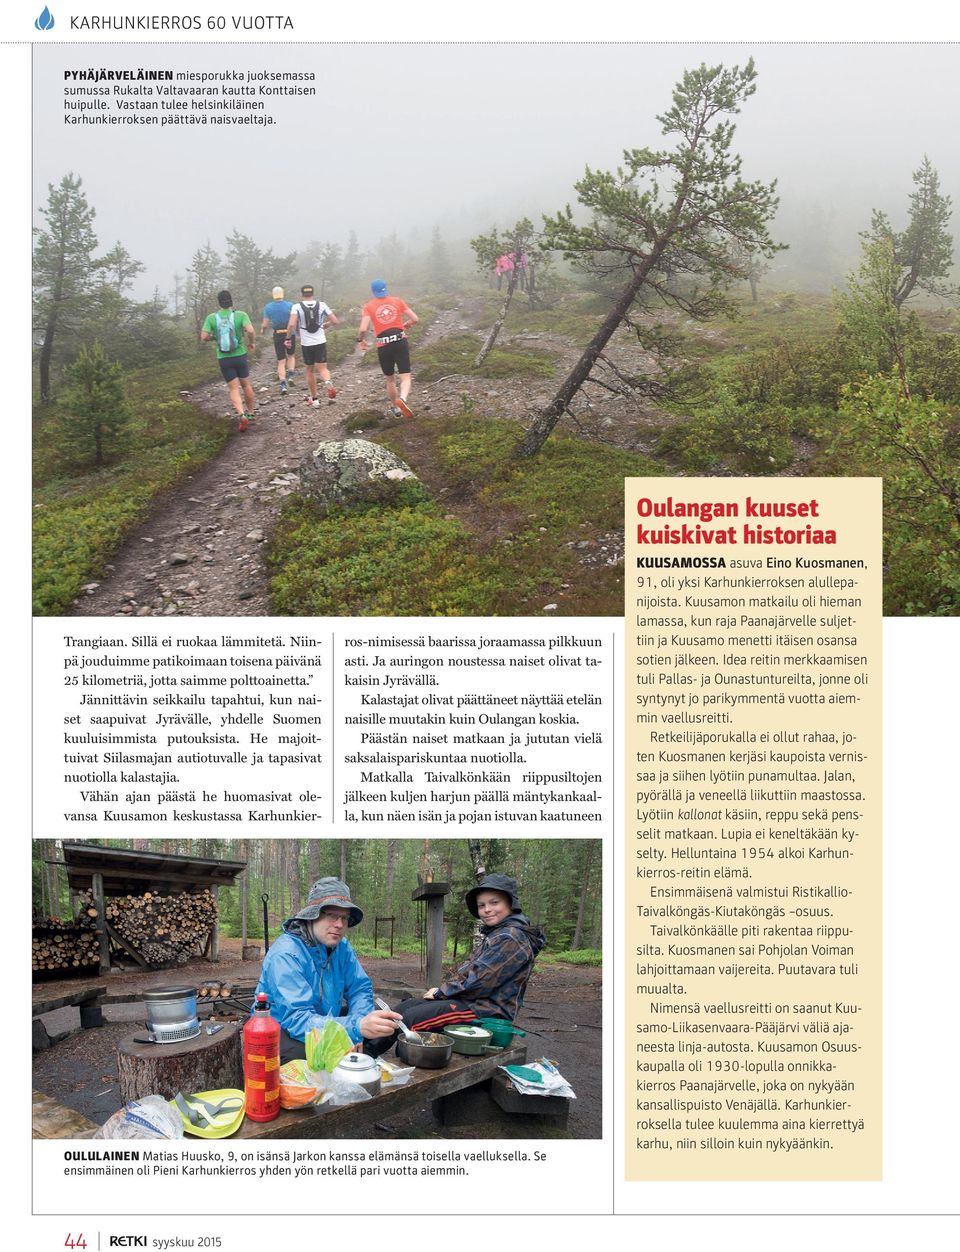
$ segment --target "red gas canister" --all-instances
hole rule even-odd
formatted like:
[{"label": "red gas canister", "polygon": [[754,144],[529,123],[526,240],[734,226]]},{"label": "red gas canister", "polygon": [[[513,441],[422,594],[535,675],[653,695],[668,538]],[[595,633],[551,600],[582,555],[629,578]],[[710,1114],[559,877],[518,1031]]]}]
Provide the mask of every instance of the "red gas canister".
[{"label": "red gas canister", "polygon": [[243,1061],[246,1117],[258,1122],[266,1122],[275,1118],[280,1110],[279,1092],[280,1082],[280,1025],[270,1016],[268,999],[265,993],[257,993],[253,1014],[243,1027]]}]

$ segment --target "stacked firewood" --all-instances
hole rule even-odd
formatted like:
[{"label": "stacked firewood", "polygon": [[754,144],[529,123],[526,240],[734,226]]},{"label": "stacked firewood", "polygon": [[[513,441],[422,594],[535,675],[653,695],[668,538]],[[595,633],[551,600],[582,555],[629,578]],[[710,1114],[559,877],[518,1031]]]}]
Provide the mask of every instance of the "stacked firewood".
[{"label": "stacked firewood", "polygon": [[197,990],[198,999],[213,1001],[219,999],[227,999],[233,996],[233,988],[230,983],[207,980]]},{"label": "stacked firewood", "polygon": [[58,917],[35,916],[33,923],[32,952],[33,971],[67,971],[89,966],[96,966],[99,961],[99,948],[95,921],[88,916],[85,910],[81,909],[76,919],[62,919]]},{"label": "stacked firewood", "polygon": [[165,896],[149,891],[142,894],[110,897],[105,904],[105,917],[109,927],[137,952],[151,966],[184,964],[201,952],[212,927],[216,921],[218,909],[215,897],[208,889],[193,893],[187,892]]}]

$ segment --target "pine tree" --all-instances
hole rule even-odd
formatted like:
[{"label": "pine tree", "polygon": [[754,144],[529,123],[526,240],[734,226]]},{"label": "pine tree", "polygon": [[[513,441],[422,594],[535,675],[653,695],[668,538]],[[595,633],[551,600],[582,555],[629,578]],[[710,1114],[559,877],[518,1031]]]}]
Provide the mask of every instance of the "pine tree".
[{"label": "pine tree", "polygon": [[195,252],[191,264],[187,268],[190,284],[189,297],[197,335],[199,335],[207,315],[217,307],[217,293],[223,286],[224,269],[222,260],[208,239],[206,244]]},{"label": "pine tree", "polygon": [[36,324],[42,335],[39,363],[40,399],[47,404],[51,397],[51,367],[55,346],[62,336],[67,336],[84,314],[86,301],[101,263],[94,260],[93,255],[98,245],[93,226],[95,211],[89,204],[82,189],[82,179],[71,172],[63,176],[58,185],[48,184],[48,200],[41,213],[46,220],[46,228],[36,228],[33,261],[35,314]]},{"label": "pine tree", "polygon": [[949,274],[953,263],[952,237],[947,228],[951,215],[951,199],[940,194],[938,172],[925,155],[920,167],[912,174],[915,190],[911,195],[908,226],[901,232],[894,231],[886,214],[874,210],[870,230],[864,234],[868,242],[889,241],[898,272],[890,298],[898,310],[919,291],[945,298],[957,296],[957,289],[944,281]]},{"label": "pine tree", "polygon": [[68,388],[63,399],[63,448],[79,462],[92,462],[99,466],[122,449],[130,433],[132,417],[125,395],[120,364],[107,360],[100,342],[96,339],[91,348],[82,348],[77,358],[67,370]]},{"label": "pine tree", "polygon": [[106,275],[106,279],[116,292],[121,295],[131,286],[134,278],[139,274],[145,272],[145,266],[140,262],[134,259],[120,241],[117,241],[112,249],[101,259],[101,265]]},{"label": "pine tree", "polygon": [[[674,89],[671,109],[658,117],[665,135],[677,136],[676,147],[657,151],[646,148],[625,151],[623,166],[611,173],[589,170],[576,185],[578,199],[591,215],[586,225],[575,219],[572,207],[545,221],[545,242],[583,270],[617,280],[619,292],[610,311],[549,404],[536,416],[519,447],[520,455],[535,455],[585,383],[592,380],[619,394],[633,394],[657,386],[641,376],[627,376],[603,355],[607,344],[622,325],[630,328],[643,352],[661,356],[665,347],[661,330],[635,315],[643,309],[672,307],[699,321],[732,308],[724,293],[731,282],[747,278],[743,257],[770,257],[777,249],[766,228],[778,205],[774,183],[746,182],[741,176],[741,158],[730,150],[736,127],[724,116],[737,113],[756,88],[752,58],[744,67],[702,66],[686,72]],[[602,381],[595,372],[599,362],[607,374]]]}]

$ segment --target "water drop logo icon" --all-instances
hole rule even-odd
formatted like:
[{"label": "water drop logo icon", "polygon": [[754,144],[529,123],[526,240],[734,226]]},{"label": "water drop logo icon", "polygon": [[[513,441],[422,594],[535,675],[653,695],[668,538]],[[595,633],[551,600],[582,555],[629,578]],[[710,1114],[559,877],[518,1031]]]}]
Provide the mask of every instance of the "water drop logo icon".
[{"label": "water drop logo icon", "polygon": [[47,31],[52,30],[55,24],[54,17],[46,5],[40,15],[36,20],[34,24],[36,29],[40,31]]}]

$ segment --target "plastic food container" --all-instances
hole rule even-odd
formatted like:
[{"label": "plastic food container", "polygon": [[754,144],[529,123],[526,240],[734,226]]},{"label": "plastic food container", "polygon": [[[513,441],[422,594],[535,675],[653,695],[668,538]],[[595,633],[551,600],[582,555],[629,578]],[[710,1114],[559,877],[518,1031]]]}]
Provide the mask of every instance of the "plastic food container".
[{"label": "plastic food container", "polygon": [[492,1039],[492,1045],[499,1048],[508,1047],[515,1037],[525,1037],[525,1032],[515,1027],[508,1021],[500,1019],[479,1019],[477,1025],[490,1032]]},{"label": "plastic food container", "polygon": [[487,1046],[491,1043],[492,1035],[490,1031],[481,1027],[473,1025],[457,1025],[444,1028],[444,1033],[453,1041],[453,1052],[464,1055],[483,1055]]}]

